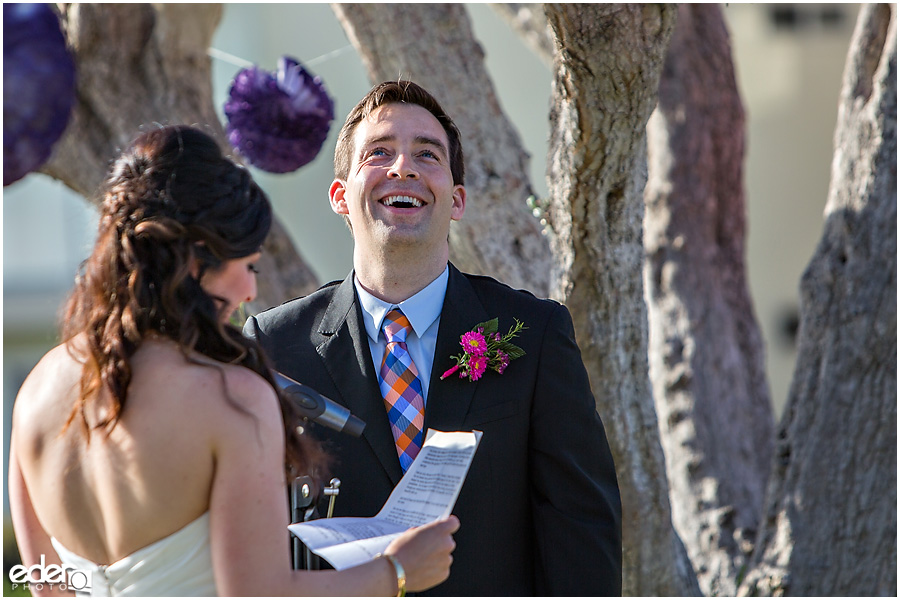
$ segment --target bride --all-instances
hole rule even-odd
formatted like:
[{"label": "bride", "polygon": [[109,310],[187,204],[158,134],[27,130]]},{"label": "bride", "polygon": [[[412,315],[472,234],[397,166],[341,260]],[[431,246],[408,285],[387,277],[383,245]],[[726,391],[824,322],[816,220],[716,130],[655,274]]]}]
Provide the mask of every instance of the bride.
[{"label": "bride", "polygon": [[93,595],[398,595],[405,583],[410,591],[426,590],[448,578],[458,520],[454,517],[407,531],[387,548],[385,556],[344,571],[291,571],[288,547],[286,477],[321,471],[325,460],[320,448],[295,430],[296,418],[277,392],[268,366],[258,347],[227,322],[237,306],[256,297],[256,262],[273,217],[269,201],[245,170],[224,157],[212,137],[190,127],[165,127],[143,134],[114,165],[104,193],[97,243],[81,271],[66,309],[62,344],[49,352],[26,379],[14,404],[8,487],[15,531],[24,564],[66,564],[90,571]]}]

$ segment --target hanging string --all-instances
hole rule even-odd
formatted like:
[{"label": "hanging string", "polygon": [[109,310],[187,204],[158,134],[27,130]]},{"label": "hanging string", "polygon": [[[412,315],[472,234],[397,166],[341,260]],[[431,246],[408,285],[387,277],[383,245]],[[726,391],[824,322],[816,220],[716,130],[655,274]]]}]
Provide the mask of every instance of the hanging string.
[{"label": "hanging string", "polygon": [[320,63],[329,60],[347,52],[348,50],[352,50],[353,48],[352,44],[349,44],[341,48],[337,49],[315,58],[305,62],[306,66],[310,67]]},{"label": "hanging string", "polygon": [[207,54],[212,58],[220,60],[241,68],[249,68],[255,66],[250,62],[223,51],[216,48],[211,47],[207,49]]},{"label": "hanging string", "polygon": [[[249,68],[255,65],[251,62],[216,48],[210,47],[207,52],[210,57],[216,59],[226,62],[241,68]],[[325,62],[342,54],[354,48],[351,44],[345,46],[329,52],[307,61],[301,61],[305,66],[310,67],[320,63]]]}]

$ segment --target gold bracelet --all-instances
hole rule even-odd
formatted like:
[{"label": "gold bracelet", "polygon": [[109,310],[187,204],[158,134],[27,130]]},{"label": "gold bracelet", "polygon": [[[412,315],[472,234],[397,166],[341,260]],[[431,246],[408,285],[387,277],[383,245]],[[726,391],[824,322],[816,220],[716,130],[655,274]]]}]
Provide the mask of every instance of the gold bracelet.
[{"label": "gold bracelet", "polygon": [[397,558],[392,555],[390,555],[379,553],[374,557],[375,559],[382,558],[386,558],[394,568],[397,579],[398,591],[396,597],[404,597],[406,594],[406,574],[401,564]]}]

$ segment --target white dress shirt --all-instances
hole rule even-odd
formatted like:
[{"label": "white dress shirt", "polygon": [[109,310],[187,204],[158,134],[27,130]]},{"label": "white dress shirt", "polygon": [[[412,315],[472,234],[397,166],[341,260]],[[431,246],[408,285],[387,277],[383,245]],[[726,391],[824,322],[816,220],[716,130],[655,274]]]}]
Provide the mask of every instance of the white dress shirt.
[{"label": "white dress shirt", "polygon": [[382,362],[387,342],[382,330],[383,318],[394,308],[399,308],[408,319],[412,327],[406,341],[408,351],[417,369],[423,392],[423,401],[427,402],[428,392],[441,313],[446,293],[449,276],[449,267],[445,267],[444,271],[430,284],[408,299],[396,304],[390,304],[379,299],[363,289],[354,273],[354,283],[361,305],[365,328],[376,374],[380,372]]}]

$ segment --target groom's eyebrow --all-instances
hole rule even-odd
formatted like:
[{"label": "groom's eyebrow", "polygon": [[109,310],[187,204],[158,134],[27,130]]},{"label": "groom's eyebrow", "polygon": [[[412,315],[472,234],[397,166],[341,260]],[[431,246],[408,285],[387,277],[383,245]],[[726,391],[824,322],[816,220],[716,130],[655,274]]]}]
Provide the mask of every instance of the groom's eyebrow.
[{"label": "groom's eyebrow", "polygon": [[413,140],[418,144],[434,146],[445,156],[448,154],[445,145],[439,140],[428,136],[420,135]]},{"label": "groom's eyebrow", "polygon": [[[425,135],[419,135],[414,138],[414,143],[421,145],[426,145],[433,146],[445,156],[448,154],[447,148],[441,140]],[[365,139],[360,149],[363,150],[373,145],[386,142],[395,142],[397,138],[392,134],[388,134],[367,139]]]},{"label": "groom's eyebrow", "polygon": [[396,140],[396,136],[391,134],[387,134],[378,137],[370,138],[364,141],[364,146],[368,146],[374,144],[385,142],[391,142]]},{"label": "groom's eyebrow", "polygon": [[358,157],[361,161],[368,149],[375,145],[387,142],[394,142],[397,138],[391,134],[387,134],[382,136],[367,138],[361,143],[358,150]]}]

